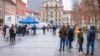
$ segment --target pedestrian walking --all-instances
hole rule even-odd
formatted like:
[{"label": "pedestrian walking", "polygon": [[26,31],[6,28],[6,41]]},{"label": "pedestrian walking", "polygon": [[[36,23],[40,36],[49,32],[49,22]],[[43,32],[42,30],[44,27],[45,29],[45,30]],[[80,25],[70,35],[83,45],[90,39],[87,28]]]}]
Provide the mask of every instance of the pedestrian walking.
[{"label": "pedestrian walking", "polygon": [[46,27],[44,25],[42,29],[43,29],[43,34],[45,34]]},{"label": "pedestrian walking", "polygon": [[18,26],[18,33],[17,31],[19,37],[20,35],[21,37],[22,31],[22,27],[20,26]]},{"label": "pedestrian walking", "polygon": [[53,26],[53,35],[57,34],[56,33],[56,31],[57,27],[55,26]]},{"label": "pedestrian walking", "polygon": [[6,31],[8,27],[7,25],[4,25],[3,30],[3,34],[5,39],[6,33]]},{"label": "pedestrian walking", "polygon": [[22,36],[24,36],[24,32],[25,32],[24,28],[24,24],[22,27]]},{"label": "pedestrian walking", "polygon": [[30,29],[27,25],[26,30],[26,34],[29,35],[29,29]]},{"label": "pedestrian walking", "polygon": [[66,27],[64,26],[60,29],[59,33],[60,41],[60,47],[59,51],[61,51],[63,49],[64,52],[66,50],[64,49],[65,47],[66,35],[67,35],[66,32]]},{"label": "pedestrian walking", "polygon": [[76,32],[79,33],[77,35],[79,48],[79,54],[84,54],[83,49],[83,41],[84,43],[83,33],[81,28],[78,28],[80,29]]},{"label": "pedestrian walking", "polygon": [[68,39],[69,43],[68,41],[69,45],[69,48],[72,48],[72,44],[74,33],[73,29],[74,28],[70,27],[68,33]]},{"label": "pedestrian walking", "polygon": [[[89,32],[88,30],[87,39],[87,55],[90,53],[92,56],[94,54],[94,50],[95,40],[96,33],[95,26],[91,26]],[[90,49],[91,50],[91,54],[90,51]],[[90,48],[91,45],[91,49]]]},{"label": "pedestrian walking", "polygon": [[48,32],[50,28],[50,25],[48,23],[47,30]]},{"label": "pedestrian walking", "polygon": [[33,32],[33,35],[36,35],[36,26],[35,24],[32,28]]},{"label": "pedestrian walking", "polygon": [[27,27],[29,26],[25,25],[24,27],[25,33],[26,36],[27,34]]}]

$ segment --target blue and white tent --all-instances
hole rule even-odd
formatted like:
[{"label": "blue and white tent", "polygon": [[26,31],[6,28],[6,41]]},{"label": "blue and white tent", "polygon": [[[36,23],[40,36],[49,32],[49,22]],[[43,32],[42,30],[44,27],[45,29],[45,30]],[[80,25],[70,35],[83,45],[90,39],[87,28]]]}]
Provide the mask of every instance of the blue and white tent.
[{"label": "blue and white tent", "polygon": [[28,17],[24,18],[24,20],[19,21],[19,23],[24,24],[35,24],[40,23],[32,18],[33,17],[27,16]]}]

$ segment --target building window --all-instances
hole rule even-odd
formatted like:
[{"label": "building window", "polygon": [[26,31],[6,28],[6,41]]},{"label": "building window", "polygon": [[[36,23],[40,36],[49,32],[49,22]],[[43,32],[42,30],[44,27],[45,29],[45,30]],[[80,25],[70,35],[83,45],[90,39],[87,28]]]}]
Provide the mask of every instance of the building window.
[{"label": "building window", "polygon": [[49,12],[51,13],[51,18],[53,18],[53,11]]},{"label": "building window", "polygon": [[43,12],[43,19],[44,17],[44,10]]},{"label": "building window", "polygon": [[57,10],[56,12],[56,16],[55,16],[57,19]]},{"label": "building window", "polygon": [[59,20],[60,22],[60,19]]},{"label": "building window", "polygon": [[59,12],[59,19],[61,15],[60,12],[59,10]]},{"label": "building window", "polygon": [[46,18],[48,18],[48,11],[46,11]]},{"label": "building window", "polygon": [[48,22],[48,19],[46,19],[46,22]]},{"label": "building window", "polygon": [[68,21],[68,18],[65,19]]},{"label": "building window", "polygon": [[43,21],[44,23],[44,18]]},{"label": "building window", "polygon": [[57,19],[56,20],[57,22]]},{"label": "building window", "polygon": [[57,10],[58,5],[56,3],[55,7]]},{"label": "building window", "polygon": [[40,17],[39,20],[40,22]]},{"label": "building window", "polygon": [[46,9],[48,9],[48,4],[46,4]]},{"label": "building window", "polygon": [[57,22],[56,25],[57,27]]}]

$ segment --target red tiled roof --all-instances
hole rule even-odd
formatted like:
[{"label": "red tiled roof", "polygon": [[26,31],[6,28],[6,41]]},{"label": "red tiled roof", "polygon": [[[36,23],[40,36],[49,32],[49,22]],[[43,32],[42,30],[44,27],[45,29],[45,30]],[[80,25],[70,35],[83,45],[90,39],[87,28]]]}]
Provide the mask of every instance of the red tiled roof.
[{"label": "red tiled roof", "polygon": [[36,15],[38,15],[40,14],[36,12],[32,12]]},{"label": "red tiled roof", "polygon": [[16,5],[12,0],[2,0],[8,2],[11,4]]},{"label": "red tiled roof", "polygon": [[33,11],[29,9],[26,9],[27,12],[32,13],[33,13]]},{"label": "red tiled roof", "polygon": [[74,11],[70,10],[66,10],[62,12],[64,12],[64,14],[70,14]]}]

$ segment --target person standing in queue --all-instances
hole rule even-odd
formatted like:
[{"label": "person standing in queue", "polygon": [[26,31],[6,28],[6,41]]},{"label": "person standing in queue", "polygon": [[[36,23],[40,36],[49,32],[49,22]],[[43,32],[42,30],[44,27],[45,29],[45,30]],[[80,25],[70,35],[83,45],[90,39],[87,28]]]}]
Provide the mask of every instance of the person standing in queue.
[{"label": "person standing in queue", "polygon": [[4,39],[6,36],[6,32],[8,27],[6,26],[8,25],[4,25],[3,30]]},{"label": "person standing in queue", "polygon": [[83,41],[84,43],[83,33],[81,28],[78,28],[80,29],[76,32],[79,33],[77,35],[79,48],[79,54],[84,54],[83,49]]},{"label": "person standing in queue", "polygon": [[[91,26],[90,29],[87,34],[87,56],[89,54],[90,50],[91,50],[91,51],[90,55],[94,55],[94,48],[96,35],[96,31],[95,26]],[[90,48],[91,45],[91,49]]]},{"label": "person standing in queue", "polygon": [[33,32],[33,35],[36,35],[36,26],[35,24],[32,28]]},{"label": "person standing in queue", "polygon": [[71,26],[68,31],[68,38],[69,48],[72,48],[72,42],[74,38],[73,39],[74,33],[73,28]]},{"label": "person standing in queue", "polygon": [[13,42],[14,40],[14,28],[13,30],[14,26],[13,24],[9,30],[10,34],[10,42]]},{"label": "person standing in queue", "polygon": [[43,29],[43,33],[45,36],[45,33],[46,27],[44,25],[42,29]]},{"label": "person standing in queue", "polygon": [[56,31],[57,27],[55,26],[53,26],[53,35],[57,34],[56,33]]},{"label": "person standing in queue", "polygon": [[60,41],[60,47],[59,51],[61,51],[63,48],[63,51],[65,51],[65,47],[66,35],[67,35],[66,31],[66,27],[64,26],[60,29],[59,33]]}]

